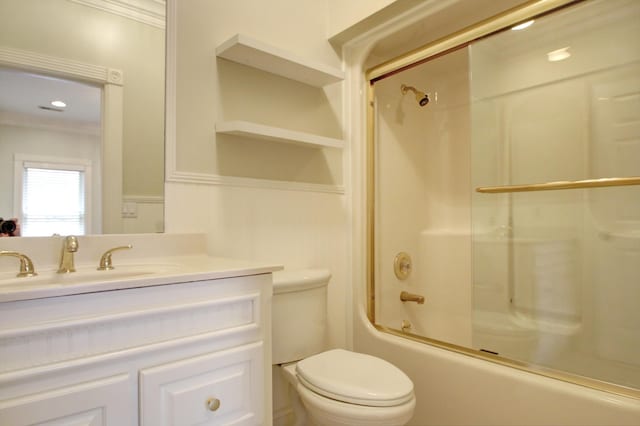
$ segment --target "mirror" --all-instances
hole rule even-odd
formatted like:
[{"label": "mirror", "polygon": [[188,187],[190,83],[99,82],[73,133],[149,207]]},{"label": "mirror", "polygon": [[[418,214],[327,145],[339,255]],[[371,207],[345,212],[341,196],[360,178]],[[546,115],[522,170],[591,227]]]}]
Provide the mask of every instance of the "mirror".
[{"label": "mirror", "polygon": [[[163,232],[165,53],[165,0],[7,0],[0,1],[0,218],[22,217],[23,193],[26,187],[25,167],[39,167],[44,164],[56,169],[73,162],[88,167],[82,176],[90,180],[79,185],[88,190],[82,213],[86,226],[85,234]],[[50,190],[56,197],[45,204],[56,207],[70,204],[66,196],[73,191]],[[50,211],[41,219],[50,220],[61,212]],[[66,107],[50,105],[55,100],[65,101]],[[66,230],[57,228],[53,232],[64,234]]]}]

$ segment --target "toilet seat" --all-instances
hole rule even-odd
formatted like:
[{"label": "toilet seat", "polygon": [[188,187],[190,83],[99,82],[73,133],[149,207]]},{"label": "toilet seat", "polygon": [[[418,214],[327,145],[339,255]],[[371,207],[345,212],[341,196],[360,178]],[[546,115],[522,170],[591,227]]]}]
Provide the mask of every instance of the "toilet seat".
[{"label": "toilet seat", "polygon": [[414,398],[412,382],[401,370],[384,360],[368,355],[339,349],[335,349],[312,356],[297,362],[296,371],[300,384],[313,392],[336,401],[370,407],[391,407],[405,404]]},{"label": "toilet seat", "polygon": [[297,392],[312,422],[303,424],[313,424],[319,426],[399,426],[404,425],[412,418],[416,403],[415,397],[401,405],[386,407],[376,407],[359,405],[333,400],[310,390],[298,381]]}]

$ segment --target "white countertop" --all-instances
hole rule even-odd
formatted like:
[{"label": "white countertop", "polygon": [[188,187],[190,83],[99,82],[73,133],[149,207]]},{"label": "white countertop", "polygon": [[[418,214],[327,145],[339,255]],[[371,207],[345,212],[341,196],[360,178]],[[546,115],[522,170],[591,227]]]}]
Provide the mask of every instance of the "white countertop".
[{"label": "white countertop", "polygon": [[119,262],[114,270],[106,271],[97,271],[95,265],[76,265],[77,272],[65,274],[57,274],[55,269],[39,270],[38,276],[32,277],[15,278],[15,275],[0,274],[0,302],[4,302],[53,297],[77,294],[117,290],[179,283],[227,278],[270,273],[282,269],[280,265],[201,255],[192,255],[146,259],[142,262],[131,263]]},{"label": "white countertop", "polygon": [[[271,273],[283,268],[275,262],[251,261],[212,256],[207,253],[205,239],[202,234],[122,234],[118,235],[78,236],[79,247],[74,256],[76,272],[65,274],[56,273],[60,258],[63,237],[0,238],[0,250],[16,251],[29,256],[38,275],[34,277],[16,278],[20,262],[14,257],[0,256],[0,302],[33,299],[143,287]],[[113,262],[115,269],[107,271],[97,271],[100,256],[109,248],[131,244],[134,248],[114,253]]]}]

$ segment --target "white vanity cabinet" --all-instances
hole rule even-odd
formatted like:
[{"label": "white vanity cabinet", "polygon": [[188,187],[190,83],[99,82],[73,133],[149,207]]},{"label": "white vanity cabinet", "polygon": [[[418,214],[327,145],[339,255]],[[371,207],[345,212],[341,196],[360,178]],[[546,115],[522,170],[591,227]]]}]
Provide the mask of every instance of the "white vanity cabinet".
[{"label": "white vanity cabinet", "polygon": [[262,425],[271,423],[271,360],[270,327],[271,273],[161,285],[36,299],[0,302],[0,426],[33,425],[144,425],[148,426],[177,425]]},{"label": "white vanity cabinet", "polygon": [[40,391],[38,382],[34,380],[32,393],[7,398],[2,405],[0,417],[0,424],[9,426],[30,425],[82,426],[117,425],[123,425],[130,424],[134,411],[129,388],[129,378],[126,373],[114,376],[66,385],[56,388]]},{"label": "white vanity cabinet", "polygon": [[260,422],[256,417],[256,406],[263,392],[262,344],[260,342],[211,353],[141,370],[140,375],[141,425],[195,425],[206,424],[207,420],[216,420],[215,424],[255,424]]}]

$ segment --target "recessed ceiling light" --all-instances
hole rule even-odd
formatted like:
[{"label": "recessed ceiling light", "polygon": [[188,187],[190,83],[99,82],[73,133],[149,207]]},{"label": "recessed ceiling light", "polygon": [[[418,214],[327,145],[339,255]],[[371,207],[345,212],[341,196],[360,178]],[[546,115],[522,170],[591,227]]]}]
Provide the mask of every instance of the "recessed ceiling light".
[{"label": "recessed ceiling light", "polygon": [[59,100],[56,100],[51,102],[51,105],[59,108],[63,108],[67,106],[68,105],[64,102]]},{"label": "recessed ceiling light", "polygon": [[510,29],[516,31],[517,31],[525,29],[532,25],[534,22],[534,20],[531,20],[514,26]]},{"label": "recessed ceiling light", "polygon": [[570,57],[571,53],[567,50],[571,47],[567,46],[547,53],[548,59],[548,61],[553,62],[561,61]]}]

